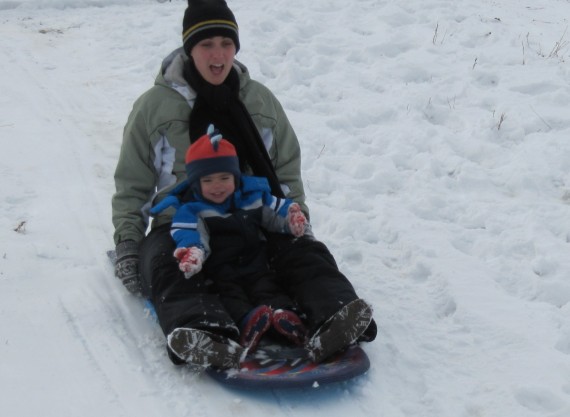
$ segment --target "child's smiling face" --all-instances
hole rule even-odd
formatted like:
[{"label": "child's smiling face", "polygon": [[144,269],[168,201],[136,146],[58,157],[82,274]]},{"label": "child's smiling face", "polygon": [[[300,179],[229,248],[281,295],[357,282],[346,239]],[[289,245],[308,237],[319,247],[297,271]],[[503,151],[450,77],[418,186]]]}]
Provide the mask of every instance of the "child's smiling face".
[{"label": "child's smiling face", "polygon": [[233,174],[225,172],[217,173],[204,176],[200,178],[200,184],[202,196],[207,200],[218,204],[223,203],[235,190],[235,179]]}]

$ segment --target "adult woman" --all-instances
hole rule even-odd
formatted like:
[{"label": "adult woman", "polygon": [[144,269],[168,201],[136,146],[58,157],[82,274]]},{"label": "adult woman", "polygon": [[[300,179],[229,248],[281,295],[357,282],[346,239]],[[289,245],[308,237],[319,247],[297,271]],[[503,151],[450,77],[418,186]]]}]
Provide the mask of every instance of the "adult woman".
[{"label": "adult woman", "polygon": [[[222,307],[205,276],[196,276],[189,280],[184,279],[173,256],[174,244],[169,233],[173,211],[166,210],[153,220],[150,233],[146,236],[149,208],[164,198],[173,187],[185,179],[184,155],[189,144],[203,135],[211,123],[237,148],[241,171],[268,178],[273,195],[289,197],[300,205],[308,216],[300,170],[300,150],[297,138],[279,102],[268,89],[250,78],[245,66],[234,60],[240,46],[236,19],[224,0],[190,0],[183,19],[183,47],[170,54],[165,60],[153,86],[136,101],[125,128],[122,147],[115,174],[116,192],[112,200],[117,258],[116,274],[131,292],[140,291],[154,303],[161,327],[168,338],[168,350],[172,361],[214,365],[220,367],[237,366],[243,350],[233,340],[238,339],[237,328]],[[310,354],[317,362],[357,339],[373,340],[376,332],[369,306],[359,300],[351,284],[339,271],[332,256],[324,245],[310,235],[296,240],[277,235],[268,236],[271,263],[290,295],[306,315],[306,323],[313,336],[306,346]],[[331,320],[343,307],[342,320]]]}]

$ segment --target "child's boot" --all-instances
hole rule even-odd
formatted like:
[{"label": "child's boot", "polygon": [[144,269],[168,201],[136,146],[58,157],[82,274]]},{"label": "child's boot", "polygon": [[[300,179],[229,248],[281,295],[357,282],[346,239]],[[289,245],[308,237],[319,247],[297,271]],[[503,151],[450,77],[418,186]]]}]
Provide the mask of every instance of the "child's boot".
[{"label": "child's boot", "polygon": [[255,350],[261,338],[268,329],[270,328],[272,320],[272,309],[267,306],[264,305],[257,307],[250,311],[241,322],[241,329],[240,344],[251,351]]},{"label": "child's boot", "polygon": [[284,336],[296,345],[301,346],[305,345],[306,335],[307,331],[303,323],[297,314],[289,310],[278,309],[274,311],[272,322],[273,328],[279,333]]}]

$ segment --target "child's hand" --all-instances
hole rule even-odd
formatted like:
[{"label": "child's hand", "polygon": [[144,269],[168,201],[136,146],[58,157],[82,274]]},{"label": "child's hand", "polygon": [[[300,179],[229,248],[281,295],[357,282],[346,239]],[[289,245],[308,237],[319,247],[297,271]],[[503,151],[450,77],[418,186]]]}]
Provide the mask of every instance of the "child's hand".
[{"label": "child's hand", "polygon": [[179,264],[179,268],[184,274],[187,279],[196,274],[202,269],[202,265],[204,261],[204,251],[197,247],[191,247],[189,248],[177,248],[174,252],[174,257],[178,258]]},{"label": "child's hand", "polygon": [[288,209],[287,217],[287,221],[289,228],[291,232],[295,237],[299,237],[304,235],[306,226],[307,224],[307,220],[300,207],[298,203],[292,203]]}]

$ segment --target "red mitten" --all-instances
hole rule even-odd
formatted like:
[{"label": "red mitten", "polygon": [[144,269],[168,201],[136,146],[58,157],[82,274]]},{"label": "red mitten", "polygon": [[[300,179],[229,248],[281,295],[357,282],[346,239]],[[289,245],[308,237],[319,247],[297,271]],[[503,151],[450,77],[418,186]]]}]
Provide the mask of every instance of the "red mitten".
[{"label": "red mitten", "polygon": [[303,235],[305,231],[307,220],[300,207],[298,203],[293,203],[288,207],[287,219],[288,225],[291,232],[295,237],[299,237]]},{"label": "red mitten", "polygon": [[202,265],[204,261],[204,251],[197,247],[192,247],[188,248],[177,248],[174,253],[174,257],[178,258],[179,264],[179,268],[184,274],[185,278],[189,278],[197,273],[202,269]]}]

